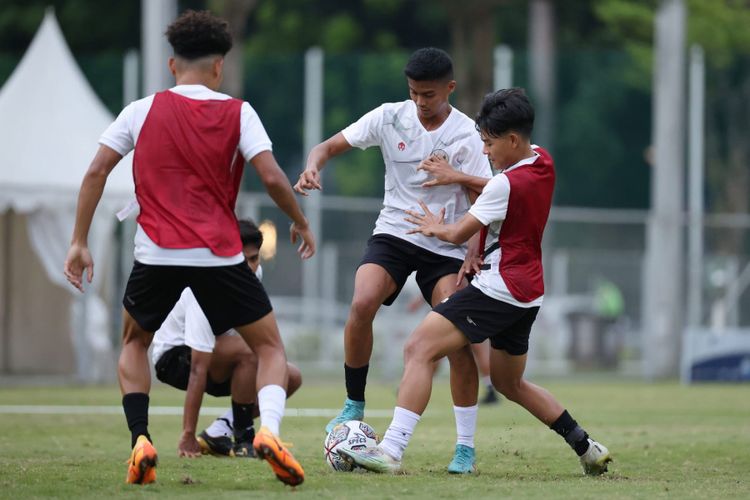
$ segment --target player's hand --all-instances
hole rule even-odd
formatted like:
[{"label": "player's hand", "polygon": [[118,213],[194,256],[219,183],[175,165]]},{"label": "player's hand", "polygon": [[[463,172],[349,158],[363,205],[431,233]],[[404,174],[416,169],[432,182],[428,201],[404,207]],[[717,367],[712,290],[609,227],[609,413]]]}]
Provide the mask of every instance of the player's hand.
[{"label": "player's hand", "polygon": [[427,158],[421,162],[417,169],[427,172],[432,178],[432,179],[422,184],[422,187],[431,187],[457,183],[457,172],[444,158],[433,155]]},{"label": "player's hand", "polygon": [[79,290],[83,293],[83,274],[85,269],[86,275],[86,279],[88,283],[92,283],[94,272],[94,263],[90,253],[88,247],[80,244],[72,244],[69,249],[64,265],[64,273],[68,281]]},{"label": "player's hand", "polygon": [[296,243],[299,237],[302,241],[298,249],[298,253],[303,260],[310,258],[314,255],[316,248],[315,238],[311,230],[308,225],[301,227],[294,223],[290,226],[290,235],[292,244]]},{"label": "player's hand", "polygon": [[416,225],[418,227],[407,232],[407,234],[421,233],[426,236],[435,236],[434,232],[437,226],[441,226],[444,222],[445,208],[442,208],[438,214],[433,214],[421,199],[419,203],[424,213],[420,214],[411,210],[405,210],[408,216],[404,220]]},{"label": "player's hand", "polygon": [[314,190],[312,189],[322,190],[322,187],[320,183],[320,172],[314,168],[307,168],[300,174],[299,179],[292,189],[300,194],[306,196],[308,195],[307,190]]},{"label": "player's hand", "polygon": [[178,453],[179,457],[184,457],[193,458],[201,456],[202,453],[200,445],[195,437],[195,433],[189,432],[183,432],[178,445]]},{"label": "player's hand", "polygon": [[481,267],[485,261],[478,255],[471,255],[467,254],[457,276],[456,287],[460,286],[464,277],[480,275],[481,271]]}]

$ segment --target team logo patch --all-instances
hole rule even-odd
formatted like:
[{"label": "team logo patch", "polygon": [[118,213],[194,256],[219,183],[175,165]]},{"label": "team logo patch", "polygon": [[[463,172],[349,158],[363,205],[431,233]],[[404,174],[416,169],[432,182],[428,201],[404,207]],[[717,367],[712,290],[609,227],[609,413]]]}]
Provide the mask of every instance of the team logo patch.
[{"label": "team logo patch", "polygon": [[446,151],[442,149],[435,149],[430,153],[430,157],[436,157],[442,159],[448,163],[449,157]]},{"label": "team logo patch", "polygon": [[454,158],[454,162],[456,166],[459,166],[463,164],[466,160],[468,156],[468,150],[469,149],[464,146],[463,146],[455,153]]},{"label": "team logo patch", "polygon": [[403,141],[398,143],[397,147],[399,151],[404,151],[406,147],[406,145]]}]

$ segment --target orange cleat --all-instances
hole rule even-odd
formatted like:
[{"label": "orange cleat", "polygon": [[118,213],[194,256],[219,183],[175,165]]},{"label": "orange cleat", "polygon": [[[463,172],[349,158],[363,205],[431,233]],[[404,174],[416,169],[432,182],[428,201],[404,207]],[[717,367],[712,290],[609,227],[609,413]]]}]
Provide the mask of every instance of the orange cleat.
[{"label": "orange cleat", "polygon": [[145,435],[138,436],[138,438],[128,461],[128,474],[126,479],[126,483],[133,484],[146,484],[153,483],[156,479],[157,452],[151,443]]},{"label": "orange cleat", "polygon": [[270,430],[262,426],[253,441],[253,447],[258,458],[264,459],[269,463],[277,478],[287,485],[294,486],[301,484],[304,480],[304,471],[301,466],[280,440]]}]

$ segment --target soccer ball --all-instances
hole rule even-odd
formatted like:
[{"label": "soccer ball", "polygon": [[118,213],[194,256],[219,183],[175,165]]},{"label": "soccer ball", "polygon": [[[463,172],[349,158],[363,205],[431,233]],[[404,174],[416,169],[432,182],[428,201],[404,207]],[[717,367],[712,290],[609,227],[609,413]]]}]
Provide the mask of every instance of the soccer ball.
[{"label": "soccer ball", "polygon": [[335,426],[327,436],[324,443],[324,455],[326,462],[333,470],[338,471],[348,472],[352,470],[352,466],[346,461],[338,455],[337,451],[342,449],[349,450],[355,450],[368,447],[373,447],[377,445],[377,437],[373,428],[365,422],[353,420]]}]

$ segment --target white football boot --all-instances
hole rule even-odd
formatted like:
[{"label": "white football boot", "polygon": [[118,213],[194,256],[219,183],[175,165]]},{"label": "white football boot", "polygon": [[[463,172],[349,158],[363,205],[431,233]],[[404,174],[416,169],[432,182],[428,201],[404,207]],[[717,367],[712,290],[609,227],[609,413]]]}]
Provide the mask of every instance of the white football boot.
[{"label": "white football boot", "polygon": [[589,438],[589,448],[580,458],[581,464],[586,475],[596,476],[607,472],[607,466],[612,460],[609,450],[604,446],[597,442]]}]

